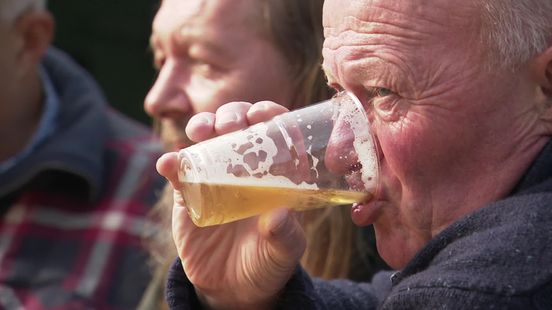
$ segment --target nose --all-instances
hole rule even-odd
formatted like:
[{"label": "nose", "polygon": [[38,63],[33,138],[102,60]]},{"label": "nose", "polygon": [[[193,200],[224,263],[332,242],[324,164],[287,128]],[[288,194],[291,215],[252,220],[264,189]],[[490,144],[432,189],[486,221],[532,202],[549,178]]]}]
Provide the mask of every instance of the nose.
[{"label": "nose", "polygon": [[373,165],[372,161],[378,159],[378,149],[375,145],[377,139],[373,133],[372,122],[373,117],[369,107],[365,108],[353,94],[349,93],[348,96],[342,96],[338,115],[334,122],[334,126],[327,145],[325,157],[325,164],[329,171],[338,175],[347,175],[353,173],[362,169],[363,165],[369,162],[362,162],[369,160],[371,165]]},{"label": "nose", "polygon": [[345,122],[337,121],[330,136],[325,156],[325,164],[329,171],[337,175],[345,175],[349,173],[354,169],[358,169],[358,156],[354,150],[354,146],[353,144],[354,138],[350,126]]},{"label": "nose", "polygon": [[185,86],[187,82],[185,72],[181,72],[182,70],[168,62],[161,68],[161,69],[155,82],[145,98],[144,105],[145,111],[151,116],[155,118],[161,118],[170,117],[174,115],[179,115],[187,113],[191,108],[189,100],[185,92]]}]

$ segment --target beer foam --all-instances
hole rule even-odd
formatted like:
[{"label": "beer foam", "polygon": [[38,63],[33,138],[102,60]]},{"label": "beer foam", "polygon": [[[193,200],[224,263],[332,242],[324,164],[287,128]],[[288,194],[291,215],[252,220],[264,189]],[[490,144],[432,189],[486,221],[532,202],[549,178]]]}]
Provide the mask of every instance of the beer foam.
[{"label": "beer foam", "polygon": [[[274,175],[269,172],[271,167],[274,163],[274,158],[278,152],[276,144],[268,134],[269,126],[265,123],[259,123],[242,131],[230,133],[227,139],[214,139],[204,143],[199,143],[187,148],[188,153],[196,154],[193,160],[199,174],[197,177],[189,176],[183,176],[188,182],[199,183],[237,184],[249,186],[267,186],[287,188],[318,189],[318,185],[304,182],[297,184],[285,176],[279,175]],[[292,145],[292,139],[282,130],[283,137],[288,146]],[[298,159],[295,159],[295,164],[298,164]]]},{"label": "beer foam", "polygon": [[[196,183],[211,183],[235,185],[306,189],[319,189],[318,185],[305,182],[298,178],[284,176],[279,162],[271,171],[277,157],[284,154],[278,154],[278,144],[285,142],[287,150],[292,152],[300,151],[300,146],[294,144],[293,140],[279,121],[274,119],[266,123],[260,123],[241,131],[230,133],[221,139],[217,138],[202,142],[187,148],[181,151],[189,157],[190,164],[188,168],[182,166],[181,181]],[[364,109],[358,100],[353,96],[343,96],[338,101],[334,101],[320,107],[315,113],[330,113],[330,117],[323,119],[330,121],[325,123],[332,124],[331,114],[335,125],[337,117],[349,125],[352,132],[352,146],[361,164],[357,172],[366,190],[372,192],[376,189],[378,182],[378,163],[377,152]],[[311,143],[307,143],[306,153],[312,164],[310,168],[312,173],[319,175],[320,173],[317,168],[321,158],[320,150],[313,152]],[[302,129],[306,128],[305,141],[310,141],[317,137],[317,131],[321,129],[319,124],[315,126],[307,125]],[[293,117],[296,122],[309,122],[313,110],[306,114],[298,113]],[[297,168],[300,160],[292,154],[294,163]],[[277,176],[269,172],[279,170]],[[282,135],[274,138],[275,133]]]},{"label": "beer foam", "polygon": [[368,122],[368,119],[360,102],[354,95],[350,95],[347,99],[352,100],[354,104],[341,104],[340,108],[340,112],[344,120],[349,123],[354,136],[353,145],[354,150],[358,157],[359,162],[362,164],[360,170],[360,176],[366,190],[375,190],[378,183],[378,165],[377,152],[374,140],[371,133]]}]

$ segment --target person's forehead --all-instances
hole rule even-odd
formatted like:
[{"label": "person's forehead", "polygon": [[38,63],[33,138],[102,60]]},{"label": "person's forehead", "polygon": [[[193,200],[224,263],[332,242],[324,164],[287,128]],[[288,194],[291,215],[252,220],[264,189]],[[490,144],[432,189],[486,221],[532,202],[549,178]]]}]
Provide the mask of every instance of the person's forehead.
[{"label": "person's forehead", "polygon": [[323,14],[323,22],[326,33],[347,28],[354,31],[356,27],[363,27],[363,30],[370,30],[366,24],[377,29],[377,24],[409,29],[434,28],[450,28],[472,23],[479,20],[479,15],[475,9],[478,7],[478,0],[453,1],[449,0],[403,0],[399,1],[377,0],[364,0],[352,1],[345,7],[340,0],[325,0]]},{"label": "person's forehead", "polygon": [[424,59],[425,51],[448,49],[461,46],[465,49],[465,42],[472,42],[478,35],[478,27],[480,20],[474,6],[475,0],[467,0],[459,4],[451,4],[446,0],[403,0],[399,1],[369,0],[362,0],[351,2],[352,6],[341,6],[337,0],[326,0],[324,8],[324,58],[323,67],[330,83],[334,80],[340,80],[341,74],[340,67],[343,61],[354,59],[358,60],[371,57],[372,61],[384,59],[391,57],[398,61],[412,65],[412,61]]},{"label": "person's forehead", "polygon": [[246,22],[253,9],[254,2],[250,0],[189,0],[185,1],[179,0],[164,0],[157,14],[153,24],[153,32],[157,32],[170,30],[174,30],[180,27],[188,27],[192,26],[203,29],[216,28],[223,28],[231,30],[236,28],[249,26]]},{"label": "person's forehead", "polygon": [[258,33],[249,25],[251,12],[259,7],[251,7],[254,0],[193,0],[189,1],[175,0],[165,0],[154,21],[150,43],[154,49],[160,47],[169,42],[176,48],[189,48],[193,45],[196,51],[201,51],[226,57],[226,61],[239,57],[249,47],[263,40]]},{"label": "person's forehead", "polygon": [[187,22],[200,16],[202,10],[205,5],[205,1],[203,0],[184,1],[174,0],[163,0],[163,1],[155,17],[152,26],[153,33],[160,33],[176,27],[180,24]]}]

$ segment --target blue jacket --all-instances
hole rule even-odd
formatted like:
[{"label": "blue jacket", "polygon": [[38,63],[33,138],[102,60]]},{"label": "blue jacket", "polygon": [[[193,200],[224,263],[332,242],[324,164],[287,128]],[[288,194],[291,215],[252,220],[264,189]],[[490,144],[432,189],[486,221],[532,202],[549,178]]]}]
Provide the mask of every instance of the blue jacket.
[{"label": "blue jacket", "polygon": [[155,163],[160,154],[160,146],[147,128],[110,109],[98,87],[88,74],[61,52],[51,48],[42,62],[45,71],[51,79],[53,87],[59,99],[59,108],[55,123],[55,130],[36,146],[31,153],[0,175],[0,309],[135,309],[151,277],[148,261],[149,255],[143,239],[145,231],[153,226],[148,223],[148,214],[165,181],[155,172]]}]

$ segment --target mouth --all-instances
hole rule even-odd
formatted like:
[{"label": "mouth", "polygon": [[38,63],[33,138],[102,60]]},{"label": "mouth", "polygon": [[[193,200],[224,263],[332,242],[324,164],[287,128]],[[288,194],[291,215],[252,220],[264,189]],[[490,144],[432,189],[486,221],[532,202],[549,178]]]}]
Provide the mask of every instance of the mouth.
[{"label": "mouth", "polygon": [[[374,223],[381,213],[382,208],[386,203],[384,197],[385,195],[379,186],[373,187],[373,184],[365,184],[362,177],[362,163],[357,163],[350,166],[349,172],[345,177],[350,189],[356,191],[361,191],[367,193],[365,201],[353,204],[351,208],[351,220],[358,226],[366,226]],[[369,179],[367,183],[371,183]]]},{"label": "mouth", "polygon": [[363,173],[367,173],[363,170],[363,166],[361,162],[357,162],[349,166],[348,173],[343,177],[349,186],[349,189],[353,191],[364,192],[369,193],[369,200],[373,200],[378,193],[377,190],[377,186],[374,186],[373,177],[363,177]]},{"label": "mouth", "polygon": [[373,200],[372,201],[363,203],[354,204],[351,208],[351,218],[354,224],[361,227],[366,226],[372,224],[376,221],[380,214],[383,206],[383,201]]},{"label": "mouth", "polygon": [[184,127],[185,122],[181,121],[177,122],[170,119],[168,119],[161,122],[158,129],[160,137],[165,147],[169,151],[177,151],[184,148],[188,147],[195,143],[189,140],[185,133]]}]

